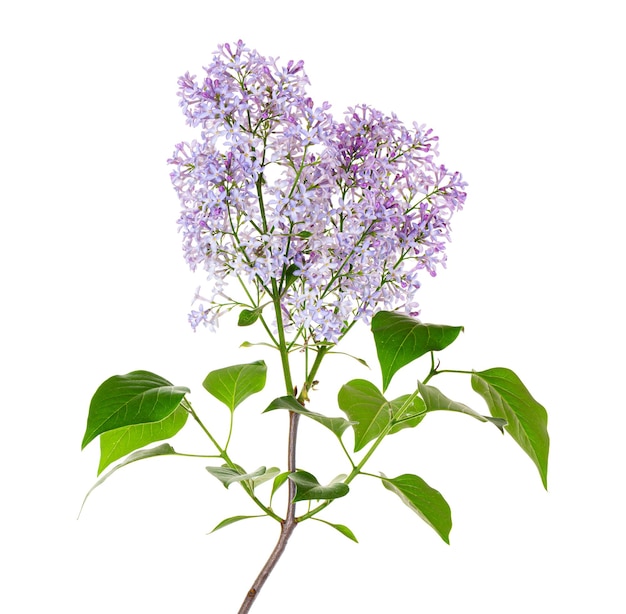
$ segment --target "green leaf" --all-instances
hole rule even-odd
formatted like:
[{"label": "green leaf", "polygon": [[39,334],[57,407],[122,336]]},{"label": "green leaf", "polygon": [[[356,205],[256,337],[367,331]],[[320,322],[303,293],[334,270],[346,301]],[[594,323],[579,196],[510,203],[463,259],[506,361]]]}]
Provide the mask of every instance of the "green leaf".
[{"label": "green leaf", "polygon": [[381,368],[384,392],[387,388],[394,374],[402,367],[431,351],[440,351],[452,343],[464,328],[460,326],[452,326],[424,324],[414,318],[400,313],[381,311],[374,315],[371,326],[376,345],[378,358]]},{"label": "green leaf", "polygon": [[160,421],[124,427],[103,433],[100,437],[100,461],[98,469],[98,475],[111,463],[126,455],[147,445],[170,438],[180,431],[185,424],[189,414],[181,403],[173,412]]},{"label": "green leaf", "polygon": [[346,526],[342,524],[335,524],[317,517],[313,517],[313,519],[323,523],[335,529],[348,538],[357,543],[359,543],[353,532]]},{"label": "green leaf", "polygon": [[[390,430],[389,434],[393,434],[405,428],[412,428],[418,425],[422,421],[426,414],[426,407],[423,400],[419,396],[414,396],[410,407],[404,411],[398,422]],[[390,402],[394,419],[403,406],[412,395],[404,395]]]},{"label": "green leaf", "polygon": [[240,347],[244,348],[260,346],[268,347],[276,350],[276,346],[269,343],[262,342],[254,343],[247,341],[245,341],[241,343]]},{"label": "green leaf", "polygon": [[299,270],[299,266],[293,262],[284,272],[284,285],[282,290],[282,294],[299,279],[299,276],[295,274]]},{"label": "green leaf", "polygon": [[299,403],[295,397],[291,396],[284,396],[273,400],[263,413],[278,409],[285,409],[300,414],[321,424],[333,432],[340,439],[342,435],[351,423],[341,417],[330,417],[314,412],[308,410]]},{"label": "green leaf", "polygon": [[259,515],[242,515],[230,517],[223,520],[214,527],[210,533],[212,533],[220,529],[239,521],[252,518],[266,517],[266,514]]},{"label": "green leaf", "polygon": [[260,477],[266,473],[266,467],[261,467],[253,472],[250,473],[240,472],[226,465],[218,467],[207,466],[206,470],[215,477],[222,482],[227,489],[231,484]]},{"label": "green leaf", "polygon": [[344,483],[332,483],[326,486],[322,486],[312,474],[305,471],[299,470],[288,475],[288,477],[296,485],[296,493],[293,502],[309,500],[329,500],[339,498],[345,496],[349,491],[348,485]]},{"label": "green leaf", "polygon": [[431,487],[420,477],[410,474],[404,474],[390,480],[383,476],[382,480],[384,487],[398,495],[403,502],[433,528],[444,541],[449,544],[449,534],[452,526],[451,513],[449,505],[440,493]]},{"label": "green leaf", "polygon": [[261,484],[273,479],[280,474],[280,469],[277,467],[271,467],[265,471],[265,473],[260,476],[253,479],[253,488],[255,488]]},{"label": "green leaf", "polygon": [[342,386],[338,394],[338,404],[341,410],[345,412],[352,424],[355,437],[355,452],[359,451],[368,443],[378,437],[387,426],[392,416],[393,408],[374,384],[365,380],[355,379]]},{"label": "green leaf", "polygon": [[169,444],[162,444],[153,448],[140,450],[131,454],[122,462],[117,465],[101,477],[87,493],[83,501],[79,515],[79,516],[89,495],[116,471],[121,468],[127,465],[142,459],[158,456],[176,454],[174,448]]},{"label": "green leaf", "polygon": [[507,422],[505,419],[486,416],[480,414],[466,405],[462,403],[451,400],[438,389],[432,386],[426,385],[418,381],[418,388],[428,411],[434,411],[443,410],[463,413],[473,417],[482,422],[492,422],[502,433]]},{"label": "green leaf", "polygon": [[[397,421],[390,429],[388,434],[394,434],[406,428],[416,427],[423,419],[426,413],[424,402],[416,395],[404,395],[392,401],[388,401],[375,385],[365,380],[351,380],[339,390],[338,401],[339,407],[349,416],[355,435],[355,453],[363,448],[366,444],[375,439],[387,428],[391,420]],[[403,407],[407,402],[411,403],[409,407]]]},{"label": "green leaf", "polygon": [[265,362],[261,360],[252,363],[236,365],[212,371],[206,377],[203,383],[204,388],[215,397],[226,405],[232,412],[240,403],[253,394],[261,391],[265,385],[267,368]]},{"label": "green leaf", "polygon": [[471,379],[472,388],[485,399],[492,416],[505,419],[508,424],[505,428],[536,465],[543,484],[547,490],[547,477],[549,446],[549,437],[547,429],[547,413],[544,407],[535,400],[516,374],[511,370],[504,368],[494,368],[484,371],[473,373]]},{"label": "green leaf", "polygon": [[279,488],[288,480],[289,476],[289,472],[283,472],[275,477],[273,482],[271,494],[272,497]]},{"label": "green leaf", "polygon": [[255,323],[259,318],[261,314],[261,309],[250,310],[248,309],[243,309],[239,315],[238,322],[238,326],[242,327],[249,326]]},{"label": "green leaf", "polygon": [[108,379],[99,387],[91,400],[86,429],[82,443],[82,448],[103,433],[127,426],[158,422],[164,419],[177,409],[185,394],[189,392],[188,388],[173,385],[162,377],[146,371],[135,371],[124,375],[117,375]]}]

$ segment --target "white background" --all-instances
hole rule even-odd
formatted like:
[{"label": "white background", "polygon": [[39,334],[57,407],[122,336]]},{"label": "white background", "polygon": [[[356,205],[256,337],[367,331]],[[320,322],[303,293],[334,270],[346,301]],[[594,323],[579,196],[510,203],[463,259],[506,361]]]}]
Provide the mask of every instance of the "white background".
[{"label": "white background", "polygon": [[[360,540],[358,546],[319,522],[300,527],[252,611],[261,613],[392,612],[624,612],[624,380],[623,279],[625,130],[623,86],[625,47],[618,2],[314,2],[27,2],[7,4],[0,15],[1,155],[2,376],[0,554],[3,564],[0,610],[11,614],[39,612],[234,613],[278,535],[271,520],[252,520],[206,535],[224,516],[256,512],[235,488],[227,491],[205,471],[202,459],[166,458],[148,460],[123,469],[92,494],[79,521],[75,520],[84,495],[95,480],[99,449],[95,443],[80,452],[89,401],[96,387],[112,374],[147,368],[191,389],[194,407],[220,431],[226,418],[200,386],[208,370],[264,357],[273,376],[266,392],[237,410],[236,458],[248,468],[284,463],[285,414],[259,415],[264,403],[281,393],[275,357],[258,349],[236,349],[241,340],[261,340],[261,330],[224,328],[217,334],[191,331],[185,319],[197,281],[186,269],[176,228],[178,206],[165,163],[176,142],[190,137],[176,100],[176,79],[187,70],[199,75],[218,43],[242,39],[265,55],[304,60],[315,101],[330,100],[338,117],[347,105],[364,102],[430,126],[440,137],[441,161],[462,172],[470,185],[466,209],[455,218],[447,270],[425,283],[419,297],[424,321],[465,325],[465,334],[442,358],[449,368],[511,367],[549,411],[552,446],[547,494],[530,459],[493,428],[459,415],[433,415],[417,430],[396,435],[368,467],[391,476],[414,471],[447,496],[455,519],[449,546],[374,480],[356,480],[351,496],[334,504],[323,517],[350,526]],[[330,435],[315,423],[302,425],[300,464],[325,482],[346,469]],[[334,357],[320,371],[320,391],[311,408],[337,415],[335,392],[350,377],[379,377],[346,358]],[[484,410],[464,377],[436,381],[452,397]],[[346,341],[349,348],[375,366],[374,347],[365,326]],[[208,452],[192,424],[173,443],[179,451]],[[406,393],[424,365],[399,373],[389,393]]]}]

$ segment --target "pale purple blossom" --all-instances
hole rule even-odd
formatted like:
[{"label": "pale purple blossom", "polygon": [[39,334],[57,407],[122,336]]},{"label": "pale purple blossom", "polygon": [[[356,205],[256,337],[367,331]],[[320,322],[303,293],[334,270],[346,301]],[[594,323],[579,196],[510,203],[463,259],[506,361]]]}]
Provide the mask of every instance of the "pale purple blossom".
[{"label": "pale purple blossom", "polygon": [[[400,308],[415,316],[419,310],[414,298],[423,269],[434,276],[439,266],[445,266],[445,247],[450,238],[450,218],[465,203],[465,183],[460,174],[436,163],[438,139],[430,129],[415,124],[409,129],[393,114],[389,116],[364,104],[349,108],[340,122],[331,116],[328,102],[317,107],[305,91],[309,82],[301,61],[279,65],[277,60],[265,58],[239,41],[236,45],[220,45],[201,81],[186,73],[179,81],[180,104],[190,126],[201,128],[198,140],[177,145],[171,160],[171,180],[182,204],[179,220],[185,258],[192,270],[202,269],[208,280],[208,294],[188,316],[194,329],[201,324],[214,328],[221,313],[238,303],[223,294],[230,278],[238,277],[252,288],[259,302],[266,302],[275,287],[281,289],[281,307],[285,323],[308,338],[335,343],[356,318],[368,322],[377,310]],[[286,270],[293,272],[287,286]]]}]

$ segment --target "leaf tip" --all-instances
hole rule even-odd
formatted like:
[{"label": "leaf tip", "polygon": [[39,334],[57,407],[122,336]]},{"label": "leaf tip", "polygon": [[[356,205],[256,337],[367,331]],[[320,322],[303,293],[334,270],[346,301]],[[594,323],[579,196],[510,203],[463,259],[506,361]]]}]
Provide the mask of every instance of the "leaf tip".
[{"label": "leaf tip", "polygon": [[86,447],[94,438],[93,436],[90,436],[88,432],[86,432],[81,443],[81,451],[85,449]]}]

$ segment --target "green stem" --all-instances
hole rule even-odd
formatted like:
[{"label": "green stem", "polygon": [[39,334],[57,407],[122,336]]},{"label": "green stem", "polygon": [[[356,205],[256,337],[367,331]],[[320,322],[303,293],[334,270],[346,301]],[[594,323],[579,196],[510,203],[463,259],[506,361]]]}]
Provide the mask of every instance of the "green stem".
[{"label": "green stem", "polygon": [[303,405],[308,401],[308,391],[312,388],[315,377],[321,365],[321,362],[332,346],[322,346],[317,351],[316,357],[306,378],[297,400]]},{"label": "green stem", "polygon": [[226,442],[224,446],[224,452],[228,451],[227,450],[232,436],[234,420],[234,411],[231,411],[230,413],[229,428]]},{"label": "green stem", "polygon": [[174,455],[177,456],[193,458],[221,458],[223,457],[219,454],[213,455],[207,455],[193,454],[187,453],[173,452]]},{"label": "green stem", "polygon": [[429,373],[422,383],[427,384],[430,379],[439,374],[444,373],[448,373],[467,374],[471,375],[474,373],[473,371],[461,370],[445,369],[439,370],[435,363],[434,352],[430,351],[431,359],[431,368]]},{"label": "green stem", "polygon": [[[448,373],[467,374],[471,375],[475,372],[473,371],[462,370],[444,369],[446,370],[437,370],[431,375],[437,375],[443,373]],[[424,384],[426,381],[425,379]]]},{"label": "green stem", "polygon": [[338,438],[340,445],[349,461],[353,469],[356,467],[356,466],[342,439],[343,438],[339,437]]},{"label": "green stem", "polygon": [[272,286],[272,295],[275,311],[276,322],[278,337],[278,343],[286,389],[288,395],[292,395],[294,391],[289,361],[289,357],[287,347],[283,322],[282,312],[280,302],[280,297],[278,291],[278,285],[276,279],[272,278],[271,282]]},{"label": "green stem", "polygon": [[346,484],[350,483],[360,472],[361,469],[366,463],[395,425],[397,421],[401,419],[403,414],[412,406],[415,399],[419,395],[419,390],[415,390],[405,401],[397,413],[394,417],[394,420],[390,420],[389,422],[361,460],[345,481]]}]

